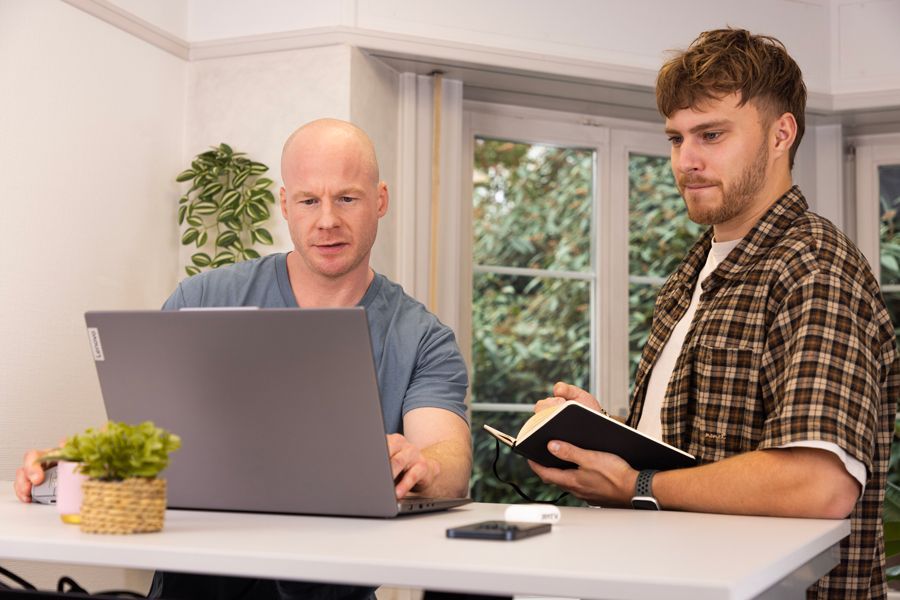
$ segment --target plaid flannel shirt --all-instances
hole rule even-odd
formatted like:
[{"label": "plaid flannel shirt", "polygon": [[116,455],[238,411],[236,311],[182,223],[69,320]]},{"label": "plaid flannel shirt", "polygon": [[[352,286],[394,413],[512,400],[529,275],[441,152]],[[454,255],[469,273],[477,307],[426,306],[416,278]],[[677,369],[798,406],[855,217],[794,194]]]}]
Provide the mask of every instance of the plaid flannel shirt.
[{"label": "plaid flannel shirt", "polygon": [[[893,327],[874,276],[862,254],[832,223],[808,211],[806,200],[796,186],[780,198],[702,285],[700,303],[667,387],[661,414],[663,440],[698,457],[701,463],[716,461],[741,453],[780,446],[794,441],[819,440],[836,444],[865,465],[868,476],[866,488],[851,514],[852,534],[841,543],[841,564],[809,591],[810,598],[881,598],[885,596],[883,532],[881,514],[897,400],[900,393],[900,369]],[[713,234],[711,228],[694,246],[658,294],[649,338],[638,368],[628,424],[635,428],[640,418],[650,373],[657,357],[690,303],[693,289],[710,249]]]}]

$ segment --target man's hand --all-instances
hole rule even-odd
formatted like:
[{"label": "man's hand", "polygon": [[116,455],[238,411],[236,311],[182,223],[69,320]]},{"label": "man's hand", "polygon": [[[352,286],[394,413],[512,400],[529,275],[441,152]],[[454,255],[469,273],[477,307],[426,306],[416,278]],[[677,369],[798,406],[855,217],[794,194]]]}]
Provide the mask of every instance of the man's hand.
[{"label": "man's hand", "polygon": [[538,412],[542,410],[556,406],[566,401],[573,400],[587,407],[600,412],[605,413],[599,402],[588,392],[576,386],[563,382],[557,382],[553,387],[553,396],[539,401],[535,404],[534,411]]},{"label": "man's hand", "polygon": [[15,493],[19,500],[27,503],[32,501],[31,496],[31,490],[34,485],[38,485],[44,481],[45,474],[40,459],[50,451],[33,449],[28,451],[24,456],[23,463],[16,471],[16,478],[14,484]]},{"label": "man's hand", "polygon": [[440,465],[436,460],[427,458],[423,455],[419,449],[400,434],[389,434],[387,438],[392,474],[396,485],[395,492],[398,499],[403,497],[412,491],[418,491],[431,485],[440,473]]},{"label": "man's hand", "polygon": [[578,465],[577,469],[563,469],[549,468],[529,460],[529,465],[543,482],[556,485],[590,504],[604,506],[628,506],[632,497],[638,472],[631,468],[627,462],[614,454],[585,450],[564,442],[554,440],[548,443],[548,448],[554,456]]}]

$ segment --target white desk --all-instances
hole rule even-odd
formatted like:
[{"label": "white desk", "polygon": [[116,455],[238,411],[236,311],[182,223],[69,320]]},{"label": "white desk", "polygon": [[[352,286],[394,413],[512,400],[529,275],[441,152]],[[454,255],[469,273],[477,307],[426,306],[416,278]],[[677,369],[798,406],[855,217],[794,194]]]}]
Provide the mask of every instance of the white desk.
[{"label": "white desk", "polygon": [[549,595],[601,599],[664,598],[674,600],[765,598],[803,598],[803,590],[838,563],[837,543],[851,531],[848,521],[767,518],[583,508],[562,508],[562,521],[548,534],[513,542],[446,539],[445,528],[482,520],[502,518],[504,505],[475,504],[442,513],[385,520],[169,511],[163,533],[122,536],[82,534],[76,526],[61,524],[54,507],[17,503],[10,482],[0,482],[0,558],[220,574],[491,593]]}]

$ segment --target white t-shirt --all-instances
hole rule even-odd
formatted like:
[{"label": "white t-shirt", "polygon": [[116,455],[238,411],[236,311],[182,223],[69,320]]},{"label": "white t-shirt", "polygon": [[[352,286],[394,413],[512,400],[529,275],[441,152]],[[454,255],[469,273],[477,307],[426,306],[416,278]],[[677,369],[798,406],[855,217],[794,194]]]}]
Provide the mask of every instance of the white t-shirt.
[{"label": "white t-shirt", "polygon": [[[705,264],[698,277],[689,306],[685,314],[675,327],[659,355],[651,372],[642,412],[637,429],[646,434],[657,439],[662,439],[661,409],[666,390],[697,308],[702,291],[701,284],[742,240],[740,239],[721,243],[713,242]],[[789,443],[779,447],[810,447],[830,451],[839,457],[850,475],[854,477],[864,490],[867,478],[865,466],[857,459],[847,454],[845,450],[833,443],[816,440],[808,440]]]}]

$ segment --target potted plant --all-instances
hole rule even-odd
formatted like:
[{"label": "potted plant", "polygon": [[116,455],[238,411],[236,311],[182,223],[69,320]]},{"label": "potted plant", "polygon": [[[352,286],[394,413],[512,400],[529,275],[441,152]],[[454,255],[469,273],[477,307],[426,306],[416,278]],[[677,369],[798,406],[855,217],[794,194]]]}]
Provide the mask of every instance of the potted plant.
[{"label": "potted plant", "polygon": [[[261,225],[270,217],[269,204],[275,204],[275,196],[269,188],[274,184],[271,179],[259,176],[269,170],[265,164],[250,160],[244,153],[236,152],[227,144],[222,144],[198,155],[192,160],[191,167],[177,175],[176,182],[191,182],[191,187],[179,199],[178,224],[184,227],[181,239],[182,246],[195,245],[198,251],[191,256],[191,264],[186,267],[187,275],[195,275],[205,268],[213,268],[261,256],[252,246],[255,242],[271,246],[273,239],[271,233]],[[203,248],[212,242],[212,253],[204,252]]]},{"label": "potted plant", "polygon": [[41,459],[78,462],[76,470],[87,477],[82,486],[83,497],[80,514],[80,526],[82,531],[90,533],[133,533],[158,531],[162,529],[166,504],[166,481],[157,477],[168,465],[169,454],[180,447],[180,437],[159,428],[149,421],[134,426],[123,423],[109,422],[99,430],[91,428],[66,440],[63,445]]}]

